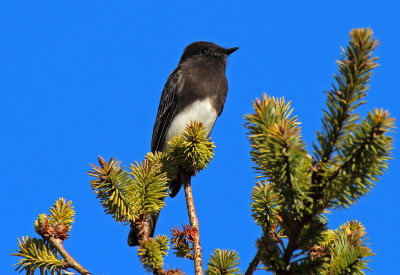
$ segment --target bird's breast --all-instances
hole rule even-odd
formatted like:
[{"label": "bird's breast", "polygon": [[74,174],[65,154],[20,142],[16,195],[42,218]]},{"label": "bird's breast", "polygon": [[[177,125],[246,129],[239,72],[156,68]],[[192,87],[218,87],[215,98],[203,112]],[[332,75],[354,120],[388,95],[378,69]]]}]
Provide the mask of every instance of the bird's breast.
[{"label": "bird's breast", "polygon": [[165,152],[169,151],[170,146],[168,145],[168,141],[175,136],[182,134],[185,128],[191,121],[195,121],[200,122],[204,125],[208,135],[210,134],[217,117],[217,112],[212,104],[212,100],[209,96],[200,100],[194,100],[191,104],[187,106],[174,117],[168,130],[166,136],[162,149]]}]

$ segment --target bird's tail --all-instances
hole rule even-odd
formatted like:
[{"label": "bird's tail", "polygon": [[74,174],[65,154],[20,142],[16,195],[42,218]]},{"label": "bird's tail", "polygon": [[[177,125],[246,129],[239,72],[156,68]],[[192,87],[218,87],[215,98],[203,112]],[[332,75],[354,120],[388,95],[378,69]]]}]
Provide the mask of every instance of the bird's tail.
[{"label": "bird's tail", "polygon": [[169,188],[168,192],[170,197],[173,198],[177,195],[181,188],[183,184],[179,176],[178,178],[169,183]]},{"label": "bird's tail", "polygon": [[[140,237],[139,238],[140,233],[140,229],[133,223],[131,223],[130,227],[130,231],[128,237],[128,245],[131,246],[135,246],[139,245],[139,241]],[[155,229],[159,214],[158,212],[157,214],[153,214],[146,217],[146,221],[148,222],[149,226],[149,236],[152,237],[154,236]]]}]

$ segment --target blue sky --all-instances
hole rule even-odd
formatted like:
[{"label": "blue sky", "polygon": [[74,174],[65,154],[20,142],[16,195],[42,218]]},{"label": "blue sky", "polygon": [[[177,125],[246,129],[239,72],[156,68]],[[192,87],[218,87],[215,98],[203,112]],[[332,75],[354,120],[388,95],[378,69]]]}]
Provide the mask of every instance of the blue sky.
[{"label": "blue sky", "polygon": [[[127,246],[126,240],[129,228],[113,221],[103,210],[89,186],[89,163],[95,163],[98,154],[106,158],[117,157],[126,165],[142,158],[150,148],[151,134],[161,92],[167,78],[177,64],[183,49],[189,43],[200,40],[211,41],[226,47],[241,47],[229,59],[227,70],[229,91],[224,111],[214,127],[212,138],[216,145],[215,157],[210,166],[193,180],[194,197],[200,222],[200,231],[205,263],[215,248],[237,250],[241,258],[241,267],[244,271],[255,253],[255,240],[262,233],[250,216],[250,195],[254,180],[243,116],[252,111],[251,100],[265,93],[291,100],[303,128],[303,135],[309,149],[321,124],[320,120],[325,102],[324,90],[329,90],[341,46],[346,46],[349,30],[359,27],[372,27],[381,43],[376,52],[382,65],[374,71],[367,103],[360,111],[363,115],[373,107],[382,107],[389,110],[394,117],[400,118],[400,97],[398,93],[400,34],[399,3],[395,1],[295,1],[195,1],[12,1],[4,0],[0,8],[1,41],[0,48],[0,120],[1,126],[0,147],[3,196],[1,208],[2,225],[0,231],[2,236],[0,264],[3,274],[15,274],[11,267],[18,259],[7,255],[17,250],[17,237],[34,234],[33,223],[39,213],[46,213],[57,198],[63,197],[73,201],[77,214],[70,238],[64,245],[76,259],[94,274],[146,274],[137,258],[137,250]],[[374,190],[350,209],[331,213],[329,227],[334,228],[350,219],[360,220],[367,229],[372,249],[376,254],[369,265],[375,274],[392,274],[398,270],[396,266],[400,237],[396,230],[400,226],[398,188],[400,157],[395,141],[394,159]],[[167,199],[157,227],[157,233],[167,234],[172,226],[188,223],[183,191],[174,199]],[[188,275],[193,273],[192,262],[169,256],[165,262],[174,268],[181,267]]]}]

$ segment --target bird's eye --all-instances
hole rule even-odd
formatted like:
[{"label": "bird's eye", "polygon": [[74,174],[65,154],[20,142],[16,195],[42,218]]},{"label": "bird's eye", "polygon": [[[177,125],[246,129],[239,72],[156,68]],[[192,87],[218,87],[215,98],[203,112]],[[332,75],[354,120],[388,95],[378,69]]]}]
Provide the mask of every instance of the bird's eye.
[{"label": "bird's eye", "polygon": [[202,49],[200,53],[203,54],[208,54],[209,52],[209,50],[207,49]]}]

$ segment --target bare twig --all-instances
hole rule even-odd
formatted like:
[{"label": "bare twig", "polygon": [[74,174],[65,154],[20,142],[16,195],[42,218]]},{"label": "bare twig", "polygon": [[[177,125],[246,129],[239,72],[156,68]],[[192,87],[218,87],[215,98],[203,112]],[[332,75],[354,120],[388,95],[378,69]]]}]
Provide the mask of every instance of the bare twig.
[{"label": "bare twig", "polygon": [[91,275],[91,273],[79,264],[65,249],[63,245],[63,241],[52,236],[46,238],[58,251],[64,259],[66,262],[66,266],[74,269],[81,274],[87,275]]},{"label": "bare twig", "polygon": [[181,175],[181,180],[184,186],[187,206],[189,218],[191,226],[196,229],[195,239],[193,243],[194,256],[195,272],[196,275],[203,275],[202,253],[201,249],[199,231],[199,223],[196,215],[193,198],[191,186],[191,175],[187,174]]}]

